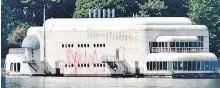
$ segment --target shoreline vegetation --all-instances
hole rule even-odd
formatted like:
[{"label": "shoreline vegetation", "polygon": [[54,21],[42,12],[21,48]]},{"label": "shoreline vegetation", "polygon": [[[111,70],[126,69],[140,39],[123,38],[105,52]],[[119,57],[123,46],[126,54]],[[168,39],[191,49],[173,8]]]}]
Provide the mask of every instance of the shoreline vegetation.
[{"label": "shoreline vegetation", "polygon": [[46,19],[53,18],[88,18],[88,9],[109,9],[107,8],[113,9],[113,7],[116,11],[115,17],[132,17],[133,14],[137,14],[138,17],[188,17],[192,20],[194,24],[206,25],[208,27],[210,36],[210,52],[214,52],[218,58],[220,55],[220,9],[219,4],[220,6],[220,0],[172,0],[174,1],[166,0],[2,0],[1,4],[2,8],[2,27],[1,29],[2,33],[1,40],[2,38],[1,44],[2,42],[1,49],[1,57],[3,61],[6,56],[8,52],[9,48],[17,48],[21,47],[22,40],[25,38],[27,29],[31,26],[42,26],[43,22],[43,7],[45,4],[46,14],[45,12]]}]

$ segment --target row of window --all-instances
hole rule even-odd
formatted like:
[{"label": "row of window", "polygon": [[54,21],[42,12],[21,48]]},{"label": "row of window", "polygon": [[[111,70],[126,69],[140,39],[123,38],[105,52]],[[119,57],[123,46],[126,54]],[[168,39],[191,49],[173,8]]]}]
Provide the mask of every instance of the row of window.
[{"label": "row of window", "polygon": [[[74,44],[62,44],[62,48],[70,48],[74,47]],[[91,46],[88,44],[78,44],[78,48],[82,47],[80,48],[87,48]],[[105,47],[105,44],[93,44],[93,47]]]},{"label": "row of window", "polygon": [[163,61],[159,62],[154,61],[150,62],[147,62],[147,64],[146,62],[147,70],[151,71],[164,70],[175,70],[190,71],[216,71],[217,69],[217,61]]},{"label": "row of window", "polygon": [[169,47],[167,46],[172,47],[203,47],[203,42],[201,41],[199,42],[150,42],[150,46],[153,47]]},{"label": "row of window", "polygon": [[[94,62],[93,67],[105,67],[105,63],[95,63]],[[82,62],[81,64],[77,64],[78,67],[90,67],[90,64],[88,62],[87,64],[85,63],[83,64]],[[70,67],[74,67],[74,64],[70,64],[70,65],[65,64],[65,67],[68,67],[66,66]]]},{"label": "row of window", "polygon": [[10,71],[13,72],[20,72],[20,63],[11,63],[10,66]]}]

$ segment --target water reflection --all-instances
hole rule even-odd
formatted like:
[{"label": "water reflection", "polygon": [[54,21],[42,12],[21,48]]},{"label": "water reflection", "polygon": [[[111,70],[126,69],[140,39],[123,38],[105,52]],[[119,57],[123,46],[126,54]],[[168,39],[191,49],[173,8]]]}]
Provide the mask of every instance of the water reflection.
[{"label": "water reflection", "polygon": [[127,88],[150,88],[148,87],[153,88],[219,88],[220,86],[220,79],[182,79],[162,78],[120,78],[100,77],[37,77],[17,76],[11,77],[13,76],[9,77],[2,77],[2,84],[6,84],[4,85],[6,86],[2,85],[2,88],[6,88],[4,87],[11,88],[40,88],[44,87],[47,88],[76,88],[74,87],[81,88],[107,88],[111,87],[116,88],[114,87]]}]

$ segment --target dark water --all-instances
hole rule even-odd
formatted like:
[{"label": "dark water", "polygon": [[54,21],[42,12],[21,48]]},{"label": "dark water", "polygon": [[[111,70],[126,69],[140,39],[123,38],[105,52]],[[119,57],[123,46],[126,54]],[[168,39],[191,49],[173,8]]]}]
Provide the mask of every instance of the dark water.
[{"label": "dark water", "polygon": [[49,88],[109,88],[109,87],[113,88],[117,87],[118,88],[220,88],[220,79],[182,79],[162,78],[120,78],[100,77],[34,77],[22,76],[24,77],[18,76],[14,77],[10,76],[11,77],[1,77],[2,83],[2,88]]}]

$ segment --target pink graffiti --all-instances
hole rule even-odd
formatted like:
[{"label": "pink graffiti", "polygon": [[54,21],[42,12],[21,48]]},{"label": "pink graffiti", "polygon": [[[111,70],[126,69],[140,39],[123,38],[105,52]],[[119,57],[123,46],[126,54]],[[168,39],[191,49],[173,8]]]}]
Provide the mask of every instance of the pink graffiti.
[{"label": "pink graffiti", "polygon": [[[95,49],[92,53],[93,54],[88,54],[86,51],[86,49],[84,53],[79,52],[81,51],[77,51],[73,52],[70,48],[66,50],[66,54],[67,58],[66,57],[67,61],[67,64],[70,65],[73,63],[74,65],[74,71],[73,69],[71,73],[76,73],[74,74],[78,73],[79,70],[81,70],[81,63],[83,63],[83,66],[85,62],[86,64],[86,66],[87,66],[88,63],[90,65],[88,66],[90,67],[84,67],[82,68],[87,68],[86,71],[87,73],[92,74],[97,74],[105,72],[105,67],[93,67],[94,62],[95,64],[97,63],[101,63],[101,58],[99,58],[97,57],[97,53]],[[78,64],[80,64],[80,67],[78,67]]]}]

